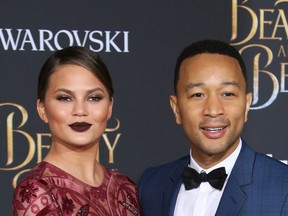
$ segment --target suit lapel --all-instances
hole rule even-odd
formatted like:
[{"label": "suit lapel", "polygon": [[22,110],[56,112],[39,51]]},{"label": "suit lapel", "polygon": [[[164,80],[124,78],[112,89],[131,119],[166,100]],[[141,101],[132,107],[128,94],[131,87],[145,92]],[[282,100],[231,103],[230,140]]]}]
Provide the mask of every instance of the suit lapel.
[{"label": "suit lapel", "polygon": [[176,202],[179,189],[180,189],[181,183],[180,178],[179,180],[172,183],[171,184],[170,186],[167,186],[165,192],[164,190],[163,203],[163,216],[171,216],[173,215]]},{"label": "suit lapel", "polygon": [[224,216],[237,215],[242,206],[246,199],[245,191],[247,187],[251,184],[252,178],[253,166],[255,158],[255,152],[253,151],[243,142],[242,148],[229,178],[223,194],[218,208],[215,216]]},{"label": "suit lapel", "polygon": [[245,194],[239,185],[239,183],[233,179],[232,181],[232,179],[228,181],[231,183],[228,187],[228,183],[227,185],[224,192],[222,197],[218,208],[216,214],[216,216],[226,216],[237,215],[237,213],[245,201],[246,197]]},{"label": "suit lapel", "polygon": [[176,203],[179,190],[181,186],[182,181],[181,180],[181,175],[184,169],[188,164],[190,159],[190,156],[186,156],[188,157],[183,158],[183,160],[179,163],[175,169],[171,169],[171,171],[169,174],[170,178],[167,183],[166,186],[166,187],[163,193],[163,216],[173,216]]}]

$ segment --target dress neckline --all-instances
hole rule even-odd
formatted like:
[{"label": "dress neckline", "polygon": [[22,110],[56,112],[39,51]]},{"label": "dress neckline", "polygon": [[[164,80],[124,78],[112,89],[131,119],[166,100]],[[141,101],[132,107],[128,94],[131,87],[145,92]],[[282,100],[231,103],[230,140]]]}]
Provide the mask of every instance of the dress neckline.
[{"label": "dress neckline", "polygon": [[110,174],[109,170],[100,164],[99,164],[103,172],[103,179],[99,186],[93,186],[83,181],[71,174],[62,169],[55,165],[49,162],[45,161],[41,161],[39,164],[40,167],[42,165],[48,168],[52,168],[53,170],[57,170],[57,172],[61,174],[61,173],[72,178],[69,180],[72,181],[78,184],[84,185],[84,186],[92,188],[96,188],[105,187],[107,182],[107,179],[109,179],[111,174]]}]

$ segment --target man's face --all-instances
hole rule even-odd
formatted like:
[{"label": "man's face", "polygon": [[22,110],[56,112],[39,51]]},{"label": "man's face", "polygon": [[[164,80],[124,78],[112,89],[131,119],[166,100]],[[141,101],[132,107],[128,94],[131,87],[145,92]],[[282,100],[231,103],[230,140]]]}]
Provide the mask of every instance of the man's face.
[{"label": "man's face", "polygon": [[217,54],[200,54],[189,58],[185,59],[180,66],[179,79],[177,86],[177,96],[170,96],[170,103],[176,118],[176,122],[182,126],[191,146],[192,150],[193,158],[204,167],[210,167],[226,158],[235,150],[239,142],[239,138],[246,120],[251,100],[251,93],[246,94],[246,87],[244,78],[237,60],[228,56]]}]

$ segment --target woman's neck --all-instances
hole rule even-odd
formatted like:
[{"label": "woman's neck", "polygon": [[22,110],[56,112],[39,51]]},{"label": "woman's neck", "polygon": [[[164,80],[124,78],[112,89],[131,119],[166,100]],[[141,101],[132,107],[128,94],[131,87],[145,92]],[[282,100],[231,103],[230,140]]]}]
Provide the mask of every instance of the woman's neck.
[{"label": "woman's neck", "polygon": [[67,150],[65,151],[58,149],[53,148],[52,145],[50,150],[44,160],[56,166],[75,177],[80,180],[92,186],[98,186],[102,183],[104,175],[102,167],[96,159],[98,148],[87,149],[85,150],[81,149]]}]

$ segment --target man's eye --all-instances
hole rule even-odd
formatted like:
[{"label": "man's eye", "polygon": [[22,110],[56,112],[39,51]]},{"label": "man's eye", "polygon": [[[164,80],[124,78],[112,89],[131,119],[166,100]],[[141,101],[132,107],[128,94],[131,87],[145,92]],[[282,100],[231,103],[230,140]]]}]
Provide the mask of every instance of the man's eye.
[{"label": "man's eye", "polygon": [[231,92],[228,92],[224,93],[224,96],[235,96],[235,94]]},{"label": "man's eye", "polygon": [[192,94],[191,97],[200,97],[204,95],[201,93],[194,93],[196,94]]}]

